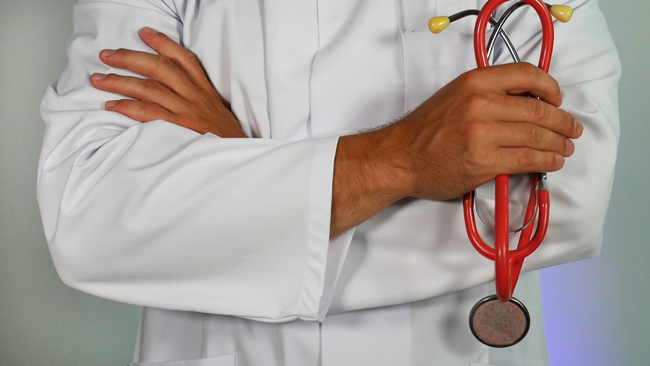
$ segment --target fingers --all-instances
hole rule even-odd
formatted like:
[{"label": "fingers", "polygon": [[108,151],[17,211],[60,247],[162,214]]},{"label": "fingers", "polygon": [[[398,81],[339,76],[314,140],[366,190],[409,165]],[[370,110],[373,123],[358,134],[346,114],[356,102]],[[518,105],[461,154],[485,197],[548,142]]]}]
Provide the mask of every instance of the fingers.
[{"label": "fingers", "polygon": [[214,91],[197,58],[194,54],[162,33],[157,32],[150,28],[146,27],[141,30],[140,35],[143,41],[159,54],[124,49],[112,50],[103,50],[100,54],[101,61],[110,66],[128,70],[151,78],[162,83],[178,94],[190,97],[196,92],[196,87],[200,88],[203,92]]},{"label": "fingers", "polygon": [[[555,80],[542,70],[528,63],[500,65],[477,69],[465,74],[460,78],[461,88],[475,91],[465,107],[481,119],[488,119],[506,122],[527,122],[547,129],[573,139],[578,138],[583,130],[582,124],[570,114],[558,108],[562,101],[559,85]],[[531,94],[541,99],[526,97],[526,94]]]},{"label": "fingers", "polygon": [[103,50],[100,54],[100,60],[106,64],[115,68],[126,69],[141,75],[147,76],[156,81],[158,81],[173,91],[177,94],[191,96],[194,94],[195,87],[184,72],[168,57],[149,53],[124,49],[116,50]]},{"label": "fingers", "polygon": [[196,55],[168,37],[167,35],[156,31],[148,27],[144,27],[140,33],[140,37],[145,43],[159,54],[169,58],[176,65],[182,69],[183,71],[194,84],[206,91],[213,89]]},{"label": "fingers", "polygon": [[563,156],[557,153],[524,148],[512,148],[510,149],[504,149],[498,157],[500,168],[500,174],[506,174],[510,175],[515,174],[530,173],[558,171],[564,166],[565,160]]},{"label": "fingers", "polygon": [[155,103],[123,99],[125,100],[110,101],[106,102],[105,107],[106,110],[120,113],[140,122],[148,122],[156,120],[174,121],[174,117],[172,113],[166,109]]},{"label": "fingers", "polygon": [[464,133],[454,134],[465,141],[457,146],[464,146],[466,153],[460,153],[468,163],[469,171],[474,171],[482,183],[486,179],[491,179],[497,174],[514,174],[555,171],[561,169],[567,157],[573,155],[575,148],[574,142],[562,135],[532,124],[525,123],[473,122]]},{"label": "fingers", "polygon": [[583,128],[582,123],[575,118],[569,113],[538,99],[518,96],[506,96],[501,103],[503,104],[499,110],[499,114],[502,121],[507,122],[524,122],[539,126],[572,139],[578,138],[582,134]]},{"label": "fingers", "polygon": [[176,112],[184,109],[186,101],[182,98],[180,98],[165,86],[155,80],[111,74],[107,75],[98,73],[92,75],[90,79],[91,83],[95,88],[106,91],[115,93],[146,102],[154,102],[165,106],[167,109]]},{"label": "fingers", "polygon": [[547,129],[535,125],[524,123],[513,123],[508,125],[498,124],[493,127],[501,130],[493,134],[496,145],[505,148],[525,148],[556,153],[564,157],[568,157],[574,154],[575,148],[574,142],[561,134],[555,133]]},{"label": "fingers", "polygon": [[[90,79],[93,85],[103,90],[117,93],[145,101],[163,102],[166,107],[171,107],[171,111],[177,111],[178,106],[168,105],[170,94],[165,94],[163,99],[155,98],[162,96],[158,87],[163,86],[175,93],[177,102],[197,100],[216,100],[223,105],[223,100],[217,91],[213,88],[198,59],[192,52],[186,49],[164,34],[146,27],[141,30],[140,35],[144,42],[160,54],[123,49],[101,51],[99,56],[102,62],[115,68],[126,69],[138,74],[146,76],[163,85],[158,86],[149,81],[138,83],[134,78],[128,79],[120,79],[110,75],[105,80],[103,75],[95,75]],[[127,85],[121,85],[117,80],[129,81]],[[149,96],[150,91],[156,91],[155,95]],[[140,86],[141,90],[135,88]]]},{"label": "fingers", "polygon": [[496,91],[503,94],[512,95],[522,95],[528,93],[558,108],[562,103],[562,97],[559,85],[555,79],[539,68],[529,63],[522,62],[522,63],[509,64],[492,66],[488,68],[482,68],[475,70],[477,74],[471,81],[476,82],[485,87],[492,87]]}]

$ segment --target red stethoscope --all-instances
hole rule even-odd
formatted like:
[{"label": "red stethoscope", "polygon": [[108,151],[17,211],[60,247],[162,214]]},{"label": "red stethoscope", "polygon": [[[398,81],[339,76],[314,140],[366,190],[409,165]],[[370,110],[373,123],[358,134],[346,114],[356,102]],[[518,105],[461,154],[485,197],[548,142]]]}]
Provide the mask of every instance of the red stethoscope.
[{"label": "red stethoscope", "polygon": [[[530,317],[523,303],[512,297],[525,258],[531,254],[539,247],[545,236],[548,228],[550,206],[545,173],[533,174],[529,199],[522,227],[514,231],[510,231],[509,208],[509,175],[498,175],[495,180],[494,248],[487,244],[479,235],[476,224],[475,205],[475,190],[463,196],[464,217],[468,236],[472,244],[481,255],[495,262],[496,295],[489,296],[479,301],[470,312],[470,328],[477,339],[483,343],[493,347],[507,347],[515,344],[525,337],[530,325]],[[439,33],[452,22],[470,15],[476,15],[477,19],[474,32],[474,50],[478,67],[487,67],[497,36],[501,38],[516,63],[521,61],[503,27],[507,19],[516,9],[527,4],[533,7],[541,20],[543,39],[538,67],[547,72],[549,71],[554,41],[554,28],[552,16],[563,22],[569,21],[572,14],[572,8],[562,5],[549,5],[540,0],[523,0],[512,5],[496,20],[493,15],[498,7],[508,0],[488,0],[481,10],[467,10],[448,17],[434,17],[429,22],[429,28],[434,33]],[[517,249],[510,250],[509,239],[510,234],[520,232]],[[488,24],[495,27],[486,45],[486,32]]]}]

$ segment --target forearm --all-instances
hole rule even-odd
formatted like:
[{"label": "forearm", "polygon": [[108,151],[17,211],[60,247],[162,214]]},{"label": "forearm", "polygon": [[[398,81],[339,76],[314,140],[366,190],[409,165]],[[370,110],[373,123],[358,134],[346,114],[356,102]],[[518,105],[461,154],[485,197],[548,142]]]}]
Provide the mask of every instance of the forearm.
[{"label": "forearm", "polygon": [[330,237],[335,237],[368,219],[398,200],[405,197],[407,177],[405,167],[399,163],[399,151],[393,151],[391,140],[395,134],[395,128],[385,128],[353,135],[343,136],[339,140],[334,168]]}]

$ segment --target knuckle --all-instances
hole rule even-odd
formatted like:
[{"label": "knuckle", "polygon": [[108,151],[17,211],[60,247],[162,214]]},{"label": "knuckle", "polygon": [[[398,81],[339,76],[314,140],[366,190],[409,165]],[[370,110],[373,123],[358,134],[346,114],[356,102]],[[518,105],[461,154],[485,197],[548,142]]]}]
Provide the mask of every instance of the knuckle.
[{"label": "knuckle", "polygon": [[160,84],[157,82],[153,80],[149,79],[145,79],[143,80],[142,81],[142,86],[145,92],[148,93],[154,93],[160,90]]},{"label": "knuckle", "polygon": [[103,84],[102,87],[105,90],[113,91],[114,89],[119,88],[119,86],[128,81],[129,80],[125,80],[123,76],[118,74],[110,73],[105,76],[103,80],[99,81]]},{"label": "knuckle", "polygon": [[485,70],[478,68],[480,69],[475,69],[462,74],[457,79],[460,84],[467,87],[473,87],[481,85],[482,75],[482,71]]},{"label": "knuckle", "polygon": [[486,137],[489,132],[489,128],[483,123],[477,121],[473,121],[468,123],[465,130],[466,142],[472,146],[477,145],[486,140]]},{"label": "knuckle", "polygon": [[527,130],[525,134],[525,139],[529,146],[538,146],[542,141],[543,137],[543,133],[542,129],[536,126],[533,126]]},{"label": "knuckle", "polygon": [[489,98],[482,94],[478,93],[472,93],[466,97],[464,102],[462,108],[466,113],[481,113],[487,109],[490,105],[490,101]]},{"label": "knuckle", "polygon": [[462,149],[465,153],[465,159],[468,164],[475,168],[488,164],[491,160],[491,154],[489,145],[485,143],[486,139],[487,128],[482,123],[474,123],[464,131],[464,139]]},{"label": "knuckle", "polygon": [[113,57],[123,57],[133,51],[123,48],[119,48],[115,50],[114,51],[111,55]]},{"label": "knuckle", "polygon": [[544,159],[545,171],[556,171],[560,170],[564,166],[565,160],[565,159],[562,155],[549,152],[545,154]]},{"label": "knuckle", "polygon": [[199,61],[197,56],[192,52],[188,50],[182,55],[182,62],[183,62],[189,65],[199,65]]},{"label": "knuckle", "polygon": [[172,59],[167,56],[161,54],[158,58],[158,64],[160,68],[168,70],[168,69],[172,68],[176,68],[176,65]]},{"label": "knuckle", "polygon": [[490,158],[490,154],[483,146],[477,145],[472,145],[467,149],[466,156],[466,162],[472,170],[478,170],[488,162]]},{"label": "knuckle", "polygon": [[109,73],[100,81],[106,84],[113,84],[122,76],[112,73]]},{"label": "knuckle", "polygon": [[158,75],[162,75],[169,72],[177,67],[175,63],[168,57],[163,55],[159,55],[154,62],[151,67],[152,71],[152,76]]},{"label": "knuckle", "polygon": [[534,151],[528,150],[521,152],[518,157],[518,163],[522,168],[527,170],[528,169],[534,166],[534,165],[536,161],[536,157]]},{"label": "knuckle", "polygon": [[518,68],[518,71],[521,75],[523,77],[530,80],[532,79],[536,79],[539,74],[539,68],[530,63],[526,62],[522,62],[516,64]]},{"label": "knuckle", "polygon": [[543,121],[549,117],[549,109],[545,103],[537,99],[529,99],[532,101],[529,105],[529,113],[534,121]]},{"label": "knuckle", "polygon": [[158,106],[152,103],[143,103],[142,108],[143,115],[150,116],[150,117],[154,115],[158,112]]}]

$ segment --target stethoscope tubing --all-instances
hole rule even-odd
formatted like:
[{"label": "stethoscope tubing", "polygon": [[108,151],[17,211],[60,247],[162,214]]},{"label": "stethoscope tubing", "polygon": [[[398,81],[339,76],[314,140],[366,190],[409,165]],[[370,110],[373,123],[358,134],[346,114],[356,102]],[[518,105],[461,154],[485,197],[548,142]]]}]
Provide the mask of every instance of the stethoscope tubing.
[{"label": "stethoscope tubing", "polygon": [[[534,221],[535,205],[538,204],[538,212],[537,229],[531,239],[534,223],[528,225],[521,231],[517,249],[509,250],[509,188],[508,175],[503,175],[496,176],[495,189],[495,206],[494,249],[486,244],[481,238],[476,227],[474,208],[475,192],[466,193],[463,200],[464,214],[468,236],[476,249],[481,255],[495,261],[495,279],[497,291],[497,298],[501,301],[507,301],[511,298],[520,273],[524,258],[534,252],[540,245],[546,234],[548,226],[550,206],[548,191],[544,188],[537,190],[538,176],[534,177],[524,222]],[[489,0],[478,14],[474,34],[474,50],[478,67],[489,67],[489,55],[496,33],[503,35],[501,28],[505,20],[499,21],[490,41],[490,48],[486,47],[486,31],[489,23],[493,24],[492,14],[496,11],[497,7],[508,0]],[[553,48],[554,33],[552,17],[546,4],[540,0],[521,0],[533,7],[541,20],[543,37],[538,67],[545,71],[549,71]],[[521,5],[516,4],[512,9],[503,14],[505,18]]]}]

